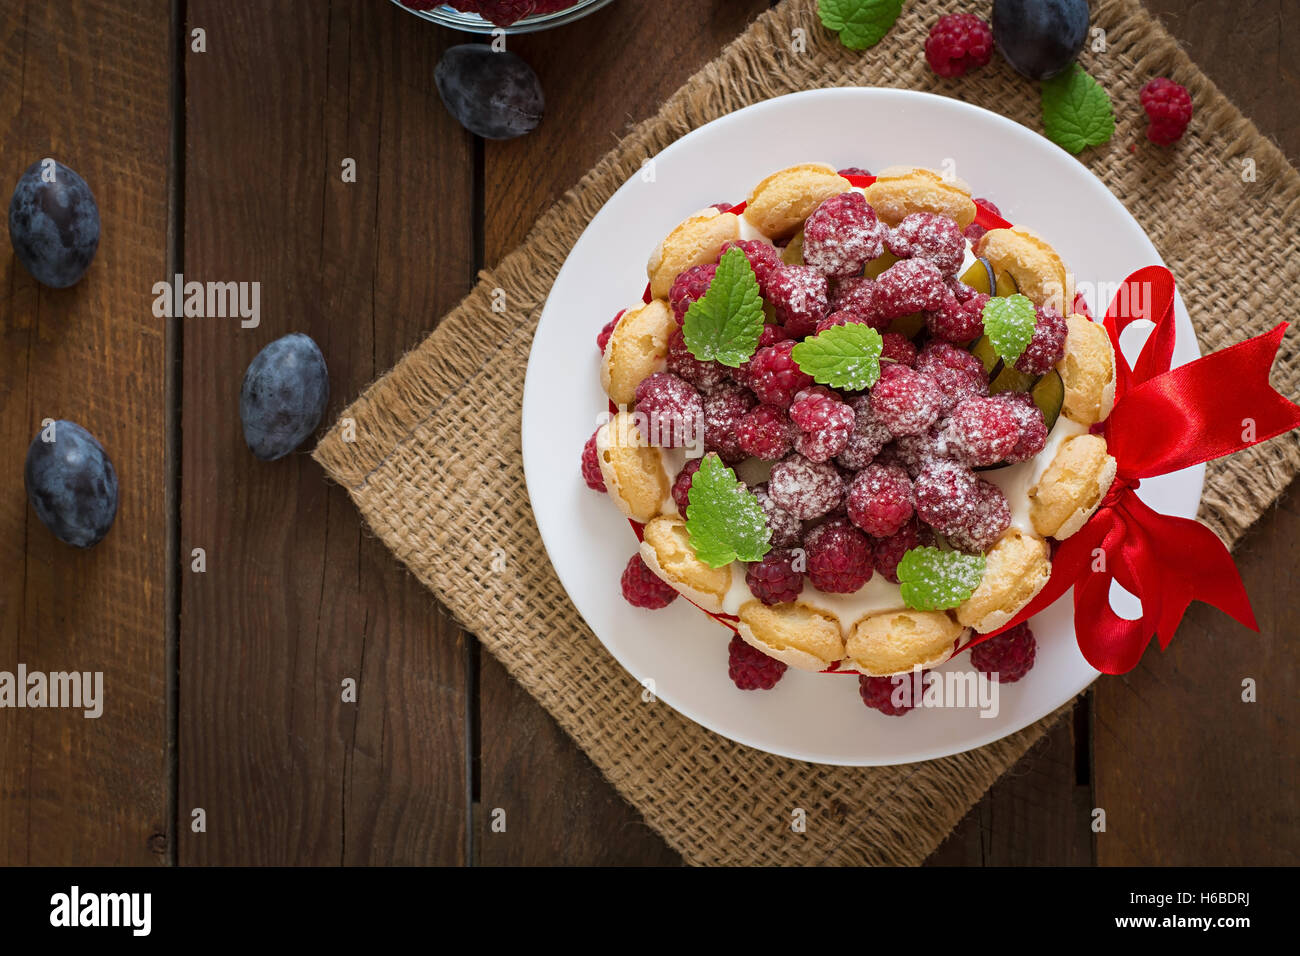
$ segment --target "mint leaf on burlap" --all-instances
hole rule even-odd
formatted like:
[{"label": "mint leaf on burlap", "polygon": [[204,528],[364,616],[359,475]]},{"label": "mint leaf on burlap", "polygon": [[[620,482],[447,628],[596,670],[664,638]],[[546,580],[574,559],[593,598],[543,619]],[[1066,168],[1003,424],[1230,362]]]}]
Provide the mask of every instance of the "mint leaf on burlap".
[{"label": "mint leaf on burlap", "polygon": [[1048,138],[1073,154],[1077,154],[1087,147],[1102,144],[1110,140],[1115,131],[1115,120],[1110,97],[1097,81],[1089,75],[1076,63],[1068,70],[1041,83],[1041,101],[1044,129]]},{"label": "mint leaf on burlap", "polygon": [[864,50],[878,43],[888,32],[901,14],[902,0],[819,0],[818,11],[822,24],[839,35],[840,42],[849,49]]}]

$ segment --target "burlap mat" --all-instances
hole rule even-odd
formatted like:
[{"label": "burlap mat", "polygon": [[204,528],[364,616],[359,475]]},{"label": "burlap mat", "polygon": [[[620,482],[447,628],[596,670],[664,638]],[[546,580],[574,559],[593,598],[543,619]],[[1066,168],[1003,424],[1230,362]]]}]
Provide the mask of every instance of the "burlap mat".
[{"label": "burlap mat", "polygon": [[[901,768],[830,768],[773,757],[717,737],[664,706],[634,706],[641,688],[604,650],[569,602],[546,557],[528,502],[519,448],[522,383],[531,340],[548,289],[574,241],[606,199],[652,155],[690,130],[737,108],[787,92],[828,86],[871,85],[930,90],[971,100],[1041,130],[1036,88],[999,61],[963,80],[941,81],[929,71],[920,52],[928,26],[954,3],[912,2],[888,38],[865,54],[845,50],[818,23],[814,0],[788,0],[763,16],[614,149],[538,222],[523,245],[481,276],[478,285],[429,337],[342,414],[355,420],[355,441],[345,442],[336,426],[314,455],[351,496],[375,532],[581,745],[611,782],[689,862],[704,864],[920,863],[999,776],[1070,706],[1027,729],[973,752]],[[1084,64],[1112,94],[1119,123],[1113,142],[1082,157],[1140,221],[1175,272],[1205,348],[1215,349],[1264,329],[1282,317],[1300,278],[1300,175],[1218,91],[1135,0],[1104,0],[1094,4],[1094,24],[1106,30],[1107,51],[1084,53]],[[1201,515],[1232,544],[1296,474],[1300,448],[1294,433],[1210,468]],[[1186,139],[1173,151],[1146,145],[1137,90],[1153,75],[1168,75],[1189,87],[1198,111]],[[1289,395],[1299,386],[1294,332],[1275,371],[1275,383]],[[791,808],[807,810],[807,833],[790,832]],[[495,287],[506,290],[509,314],[494,313],[490,296]],[[497,548],[505,550],[505,573],[491,572]]]}]

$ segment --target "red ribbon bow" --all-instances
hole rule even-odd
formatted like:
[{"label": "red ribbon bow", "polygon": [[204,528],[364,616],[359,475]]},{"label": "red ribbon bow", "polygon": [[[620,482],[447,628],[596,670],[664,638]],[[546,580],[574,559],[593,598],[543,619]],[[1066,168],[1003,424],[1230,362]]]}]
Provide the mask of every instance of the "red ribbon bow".
[{"label": "red ribbon bow", "polygon": [[[1259,629],[1237,569],[1220,538],[1197,521],[1160,514],[1141,501],[1135,492],[1142,479],[1165,474],[1230,454],[1300,426],[1300,408],[1275,391],[1267,380],[1286,325],[1170,370],[1175,336],[1173,276],[1162,266],[1140,268],[1123,283],[1103,321],[1116,353],[1116,400],[1104,427],[1109,452],[1117,461],[1117,477],[1093,517],[1055,551],[1050,579],[1038,596],[1005,627],[976,639],[974,643],[1013,627],[1050,605],[1073,585],[1076,635],[1082,653],[1093,667],[1108,674],[1126,673],[1136,665],[1154,634],[1165,649],[1192,599],[1212,604],[1253,630]],[[1136,318],[1156,323],[1132,369],[1119,349],[1119,335]],[[1119,617],[1109,605],[1112,580],[1141,600],[1142,616],[1134,621]]]}]

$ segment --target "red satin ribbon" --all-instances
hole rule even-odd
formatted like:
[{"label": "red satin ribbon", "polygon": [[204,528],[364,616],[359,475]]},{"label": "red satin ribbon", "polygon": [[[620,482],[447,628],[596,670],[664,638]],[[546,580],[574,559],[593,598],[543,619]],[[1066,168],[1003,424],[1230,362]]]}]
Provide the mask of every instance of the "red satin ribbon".
[{"label": "red satin ribbon", "polygon": [[[1174,280],[1166,268],[1154,266],[1135,271],[1119,290],[1104,319],[1117,359],[1116,401],[1104,428],[1109,452],[1117,459],[1117,477],[1094,516],[1055,551],[1050,581],[1028,607],[1003,628],[972,641],[972,645],[1027,620],[1074,587],[1075,630],[1080,649],[1093,668],[1112,674],[1128,672],[1136,665],[1154,635],[1165,649],[1192,599],[1212,604],[1253,630],[1259,629],[1239,574],[1226,548],[1212,531],[1193,520],[1159,514],[1142,502],[1135,493],[1141,479],[1169,473],[1239,451],[1300,425],[1300,408],[1273,390],[1267,379],[1287,324],[1170,371],[1174,341]],[[1119,334],[1137,318],[1156,323],[1133,368],[1119,350]],[[1121,618],[1109,606],[1112,579],[1142,601],[1142,617],[1132,621]]]}]

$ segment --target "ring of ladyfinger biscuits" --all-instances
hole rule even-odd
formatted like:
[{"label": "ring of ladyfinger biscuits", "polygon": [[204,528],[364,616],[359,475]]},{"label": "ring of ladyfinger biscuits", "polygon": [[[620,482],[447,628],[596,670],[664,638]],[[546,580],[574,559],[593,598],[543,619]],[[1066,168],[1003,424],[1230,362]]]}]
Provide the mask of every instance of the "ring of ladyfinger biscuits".
[{"label": "ring of ladyfinger biscuits", "polygon": [[[884,676],[937,665],[954,655],[971,631],[985,633],[1005,625],[1039,592],[1051,573],[1048,538],[1062,539],[1077,531],[1100,504],[1115,475],[1115,463],[1102,436],[1087,433],[1087,427],[1107,418],[1114,398],[1115,358],[1105,329],[1081,315],[1068,315],[1065,352],[1057,367],[1065,393],[1060,417],[1076,432],[1060,442],[1028,492],[1030,528],[1010,526],[987,554],[984,577],[966,601],[950,611],[920,611],[907,608],[900,595],[896,607],[880,606],[852,621],[807,600],[768,606],[753,598],[740,601],[735,629],[744,640],[791,667],[818,672],[832,665],[866,674]],[[596,433],[597,462],[611,497],[626,516],[644,524],[640,553],[652,572],[707,612],[723,612],[742,562],[715,569],[695,556],[684,519],[675,510],[663,452],[645,442],[631,413],[619,412]],[[678,326],[664,298],[679,271],[716,260],[722,244],[738,235],[736,216],[711,210],[689,218],[669,234],[649,263],[653,301],[624,314],[614,329],[602,358],[601,378],[607,394],[618,405],[631,405],[639,381],[665,367],[668,337]],[[828,165],[806,164],[772,174],[751,191],[744,215],[749,224],[771,239],[792,235],[822,200],[852,187]],[[1053,249],[1033,233],[1017,227],[986,232],[975,248],[998,272],[1009,271],[1022,292],[1039,305],[1071,302],[1068,272]],[[909,168],[884,171],[865,192],[881,220],[894,224],[913,211],[937,212],[965,225],[974,220],[975,206],[966,187],[929,170]]]}]

